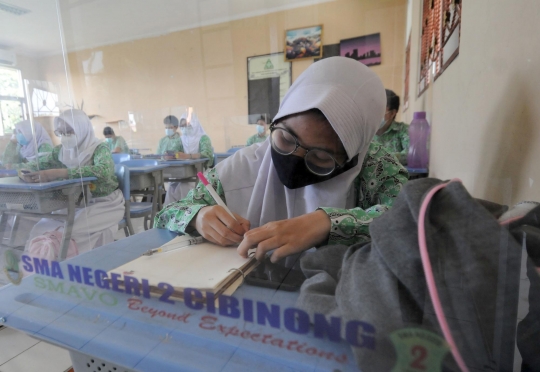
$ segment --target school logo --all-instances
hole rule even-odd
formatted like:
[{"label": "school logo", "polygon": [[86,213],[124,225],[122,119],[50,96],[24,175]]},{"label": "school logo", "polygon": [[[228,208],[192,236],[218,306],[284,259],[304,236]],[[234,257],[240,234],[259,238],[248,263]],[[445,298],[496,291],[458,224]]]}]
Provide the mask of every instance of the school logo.
[{"label": "school logo", "polygon": [[272,63],[270,59],[268,59],[265,65],[264,69],[267,70],[274,69],[274,65]]},{"label": "school logo", "polygon": [[436,334],[423,329],[413,328],[406,328],[394,332],[389,336],[396,350],[397,356],[397,360],[392,372],[442,371],[442,362],[449,349],[444,339]]}]

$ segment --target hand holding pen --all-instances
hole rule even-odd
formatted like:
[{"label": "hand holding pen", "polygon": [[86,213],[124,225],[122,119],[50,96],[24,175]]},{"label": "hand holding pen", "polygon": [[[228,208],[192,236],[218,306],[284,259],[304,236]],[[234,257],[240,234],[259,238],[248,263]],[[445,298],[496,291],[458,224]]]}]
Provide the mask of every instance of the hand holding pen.
[{"label": "hand holding pen", "polygon": [[191,224],[204,238],[212,242],[223,246],[236,245],[242,242],[244,233],[250,230],[250,225],[249,221],[230,211],[211,185],[200,172],[198,175],[210,194],[218,205],[210,206],[202,208],[198,213],[196,217]]}]

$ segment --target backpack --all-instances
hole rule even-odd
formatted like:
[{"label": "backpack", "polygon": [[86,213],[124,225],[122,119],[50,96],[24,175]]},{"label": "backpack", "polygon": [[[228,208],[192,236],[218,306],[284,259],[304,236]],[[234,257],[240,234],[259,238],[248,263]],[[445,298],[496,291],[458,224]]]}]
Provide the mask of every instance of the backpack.
[{"label": "backpack", "polygon": [[[59,231],[60,227],[56,229],[45,233],[32,239],[29,243],[25,253],[31,257],[34,257],[51,261],[58,260],[60,255],[61,245],[63,233]],[[78,255],[78,250],[76,242],[72,239],[70,239],[66,259],[68,259]]]}]

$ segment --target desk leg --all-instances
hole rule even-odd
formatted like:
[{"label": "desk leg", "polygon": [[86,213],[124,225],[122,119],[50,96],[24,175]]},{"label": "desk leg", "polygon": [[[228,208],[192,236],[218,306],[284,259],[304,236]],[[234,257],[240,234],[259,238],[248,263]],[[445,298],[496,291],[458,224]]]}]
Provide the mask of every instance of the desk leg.
[{"label": "desk leg", "polygon": [[3,244],[3,241],[7,225],[8,214],[6,213],[1,213],[0,218],[0,243]]},{"label": "desk leg", "polygon": [[150,228],[153,228],[153,224],[154,218],[157,212],[157,207],[159,203],[160,195],[159,185],[158,178],[158,173],[160,172],[152,172],[153,179],[154,183],[154,189],[152,205],[152,211],[151,215]]},{"label": "desk leg", "polygon": [[65,260],[69,246],[70,241],[74,222],[75,210],[75,196],[72,192],[68,196],[68,200],[67,217],[64,224],[64,230],[62,239],[61,248],[59,259],[59,261]]}]

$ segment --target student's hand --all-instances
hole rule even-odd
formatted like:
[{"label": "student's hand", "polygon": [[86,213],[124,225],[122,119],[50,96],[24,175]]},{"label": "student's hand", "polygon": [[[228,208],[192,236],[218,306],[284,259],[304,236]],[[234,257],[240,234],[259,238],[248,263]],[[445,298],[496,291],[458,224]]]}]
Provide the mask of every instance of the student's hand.
[{"label": "student's hand", "polygon": [[234,214],[237,220],[231,217],[223,207],[219,206],[209,206],[201,209],[195,218],[194,228],[206,239],[214,243],[224,246],[233,245],[242,242],[244,234],[249,231],[250,225],[249,221],[236,214]]},{"label": "student's hand", "polygon": [[162,155],[162,158],[165,160],[176,160],[175,156],[173,155]]},{"label": "student's hand", "polygon": [[117,148],[113,149],[112,153],[121,153],[122,149],[119,147],[115,147]]},{"label": "student's hand", "polygon": [[51,169],[49,170],[44,170],[25,174],[23,177],[26,182],[34,183],[45,182],[50,182],[59,179],[68,179],[68,173],[67,169]]},{"label": "student's hand", "polygon": [[250,230],[244,235],[244,239],[237,249],[239,254],[243,257],[247,257],[249,249],[256,248],[255,258],[260,261],[265,258],[267,252],[276,249],[272,254],[271,261],[275,263],[284,257],[301,252],[324,243],[328,238],[331,227],[331,222],[327,214],[324,211],[321,210],[290,219],[267,223],[263,226]]}]

